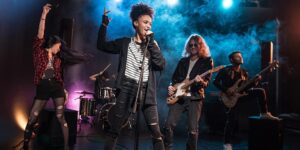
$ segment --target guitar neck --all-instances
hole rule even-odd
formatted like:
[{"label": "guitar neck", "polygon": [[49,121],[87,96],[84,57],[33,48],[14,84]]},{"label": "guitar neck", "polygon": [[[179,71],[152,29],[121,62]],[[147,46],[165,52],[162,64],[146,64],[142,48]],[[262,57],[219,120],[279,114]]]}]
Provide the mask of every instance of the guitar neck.
[{"label": "guitar neck", "polygon": [[237,90],[239,92],[243,91],[245,88],[254,82],[255,82],[257,76],[258,76],[264,73],[269,70],[272,66],[270,64],[269,66],[260,71],[259,73],[254,76],[256,77],[254,77],[246,82],[246,83],[241,85]]},{"label": "guitar neck", "polygon": [[[195,78],[189,81],[185,84],[184,88],[186,88],[193,84],[195,82]],[[211,72],[210,70],[209,70],[205,72],[200,75],[201,79],[202,78]]]}]

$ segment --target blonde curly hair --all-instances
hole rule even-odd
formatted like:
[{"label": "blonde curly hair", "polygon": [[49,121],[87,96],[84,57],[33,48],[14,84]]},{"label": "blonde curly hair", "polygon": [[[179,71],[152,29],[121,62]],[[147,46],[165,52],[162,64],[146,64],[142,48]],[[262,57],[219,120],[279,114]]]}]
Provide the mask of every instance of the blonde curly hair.
[{"label": "blonde curly hair", "polygon": [[210,51],[210,50],[204,39],[201,35],[196,34],[192,34],[187,40],[185,44],[184,52],[183,53],[183,57],[189,57],[190,55],[190,50],[189,45],[192,40],[196,42],[198,45],[198,51],[199,57],[206,58],[211,56]]}]

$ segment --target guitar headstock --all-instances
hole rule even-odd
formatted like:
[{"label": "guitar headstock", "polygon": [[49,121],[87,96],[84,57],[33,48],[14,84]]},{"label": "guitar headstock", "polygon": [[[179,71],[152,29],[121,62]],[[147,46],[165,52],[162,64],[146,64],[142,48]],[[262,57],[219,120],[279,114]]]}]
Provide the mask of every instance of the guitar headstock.
[{"label": "guitar headstock", "polygon": [[278,68],[279,66],[279,61],[277,60],[273,60],[273,61],[270,65],[270,66]]},{"label": "guitar headstock", "polygon": [[276,69],[279,68],[279,61],[277,60],[273,60],[272,64],[271,62],[269,66],[271,71]]}]

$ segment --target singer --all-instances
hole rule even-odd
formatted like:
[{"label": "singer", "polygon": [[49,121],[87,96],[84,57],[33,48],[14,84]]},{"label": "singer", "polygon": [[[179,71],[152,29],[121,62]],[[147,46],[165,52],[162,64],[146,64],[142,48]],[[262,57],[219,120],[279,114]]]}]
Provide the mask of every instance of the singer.
[{"label": "singer", "polygon": [[[130,14],[130,19],[131,17],[133,27],[135,30],[135,35],[129,38],[125,37],[111,41],[106,41],[106,33],[108,25],[111,20],[107,15],[110,12],[105,9],[102,18],[102,23],[100,27],[98,35],[97,48],[102,51],[114,54],[120,54],[119,61],[118,75],[116,81],[117,95],[116,93],[117,98],[115,118],[112,122],[107,138],[104,149],[108,150],[115,149],[116,142],[121,130],[123,123],[127,121],[133,109],[133,103],[137,94],[138,83],[141,71],[143,57],[145,57],[142,84],[142,90],[141,88],[142,96],[141,101],[139,101],[138,110],[142,110],[144,117],[152,136],[153,145],[153,149],[158,150],[164,149],[162,136],[159,125],[159,121],[157,109],[156,93],[156,89],[158,82],[158,76],[165,66],[165,60],[156,41],[154,39],[154,35],[151,30],[154,10],[151,7],[143,3],[139,3],[132,6]],[[145,50],[147,51],[145,56],[144,55]]]}]

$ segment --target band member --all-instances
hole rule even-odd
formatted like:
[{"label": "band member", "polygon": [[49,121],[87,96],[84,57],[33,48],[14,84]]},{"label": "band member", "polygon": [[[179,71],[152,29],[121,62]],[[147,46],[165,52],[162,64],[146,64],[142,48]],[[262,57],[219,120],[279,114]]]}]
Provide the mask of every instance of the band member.
[{"label": "band member", "polygon": [[33,51],[34,75],[34,83],[36,86],[36,95],[30,112],[30,116],[27,125],[25,129],[23,147],[25,150],[28,149],[29,141],[32,135],[32,132],[37,121],[37,119],[41,111],[45,106],[50,97],[54,102],[56,110],[56,116],[61,126],[64,138],[64,149],[68,149],[68,125],[64,118],[65,98],[64,87],[63,89],[62,71],[60,53],[63,42],[58,36],[50,36],[46,39],[44,39],[45,22],[47,15],[51,9],[51,5],[49,4],[44,5],[42,14],[40,20],[38,32],[37,36],[34,41],[33,47]]},{"label": "band member", "polygon": [[130,115],[137,91],[139,78],[141,73],[142,59],[144,55],[143,52],[147,50],[145,58],[144,70],[142,82],[142,101],[138,102],[143,113],[144,117],[152,136],[153,148],[157,150],[164,149],[162,135],[160,131],[158,114],[157,110],[156,91],[158,80],[157,82],[159,72],[162,71],[165,65],[165,60],[157,44],[151,31],[154,10],[149,6],[142,3],[132,5],[130,16],[135,33],[134,37],[128,38],[127,37],[111,41],[106,41],[106,31],[110,20],[107,15],[109,11],[104,10],[104,14],[102,20],[102,25],[100,26],[97,46],[99,50],[115,54],[120,54],[118,73],[116,81],[117,95],[116,93],[117,98],[115,118],[113,122],[105,145],[105,149],[114,149],[118,137],[120,133],[122,124],[127,120]]},{"label": "band member", "polygon": [[113,85],[111,81],[115,78],[115,75],[112,75],[112,77],[110,77],[107,71],[102,72],[101,70],[101,72],[96,74],[92,75],[88,78],[91,78],[89,79],[95,82],[94,87],[94,97],[97,101],[97,103],[101,102],[105,102],[101,99],[101,88],[110,87],[114,86]]},{"label": "band member", "polygon": [[169,96],[173,95],[176,90],[175,84],[183,82],[186,80],[190,80],[194,79],[197,81],[189,88],[189,93],[185,96],[181,97],[176,103],[169,106],[169,110],[167,119],[164,127],[165,145],[165,149],[172,149],[173,145],[173,131],[180,117],[183,112],[187,112],[188,118],[188,139],[186,145],[186,149],[193,150],[197,150],[198,130],[198,126],[202,108],[204,97],[205,99],[204,90],[208,85],[211,78],[211,73],[203,78],[200,77],[200,74],[207,71],[213,67],[213,61],[210,55],[210,51],[204,39],[200,35],[194,34],[189,37],[186,43],[185,48],[185,56],[179,62],[173,75],[172,80],[171,86],[168,87],[168,92]]},{"label": "band member", "polygon": [[[226,112],[227,118],[224,131],[224,149],[229,150],[233,149],[232,148],[231,141],[235,127],[235,124],[238,118],[238,108],[239,102],[243,99],[252,99],[256,97],[257,97],[259,106],[260,107],[261,117],[263,118],[277,120],[278,118],[271,115],[271,114],[268,110],[266,99],[267,99],[265,92],[266,91],[262,88],[257,87],[258,83],[261,79],[261,76],[257,76],[256,82],[244,90],[241,94],[245,95],[239,99],[242,99],[238,101],[237,105],[232,108],[226,108]],[[213,83],[220,90],[228,95],[233,95],[234,93],[233,89],[229,87],[232,87],[240,78],[243,82],[249,79],[247,71],[240,66],[243,64],[243,58],[241,52],[237,51],[234,51],[236,52],[232,52],[229,56],[229,59],[232,65],[226,67],[219,72],[216,77]]]}]

